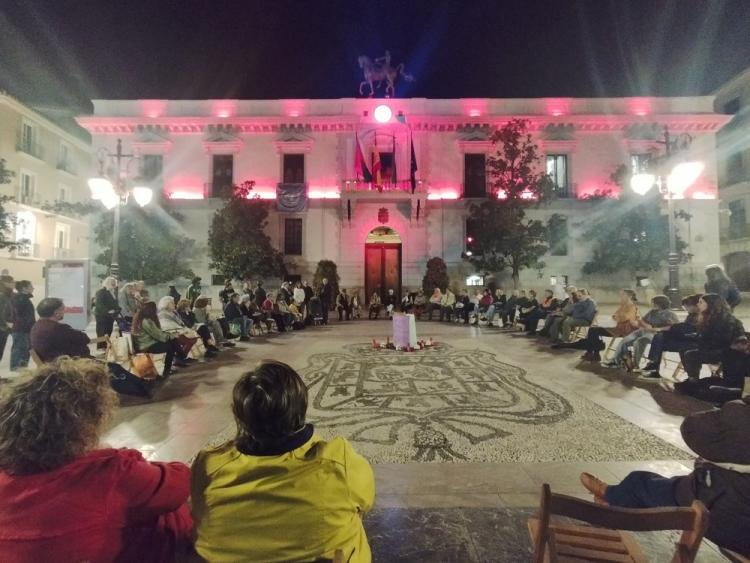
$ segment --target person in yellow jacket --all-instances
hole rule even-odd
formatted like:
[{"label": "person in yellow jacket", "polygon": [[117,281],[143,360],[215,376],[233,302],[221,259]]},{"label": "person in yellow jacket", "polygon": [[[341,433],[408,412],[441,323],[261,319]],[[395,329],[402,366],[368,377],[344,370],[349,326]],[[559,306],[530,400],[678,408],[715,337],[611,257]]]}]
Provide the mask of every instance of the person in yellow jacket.
[{"label": "person in yellow jacket", "polygon": [[235,439],[217,447],[201,451],[192,465],[192,511],[197,536],[195,546],[199,555],[211,563],[250,561],[274,562],[311,561],[320,558],[332,558],[335,550],[343,550],[345,560],[351,563],[371,562],[371,553],[362,522],[362,515],[372,508],[375,494],[372,468],[365,458],[357,454],[346,439],[339,437],[326,441],[314,433],[312,425],[305,422],[307,406],[307,388],[298,374],[288,365],[273,361],[262,361],[254,371],[244,374],[233,389],[233,413],[239,430]]}]

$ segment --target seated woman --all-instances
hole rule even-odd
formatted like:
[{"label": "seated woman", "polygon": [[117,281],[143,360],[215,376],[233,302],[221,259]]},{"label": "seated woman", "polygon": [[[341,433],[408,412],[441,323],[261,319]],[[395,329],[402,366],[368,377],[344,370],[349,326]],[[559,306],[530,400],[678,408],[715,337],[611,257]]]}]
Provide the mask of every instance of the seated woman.
[{"label": "seated woman", "polygon": [[602,364],[606,367],[617,367],[624,366],[630,372],[639,368],[640,361],[647,346],[651,341],[656,333],[668,330],[673,325],[680,322],[674,312],[670,310],[671,304],[669,298],[664,295],[658,295],[651,299],[652,308],[638,321],[638,328],[623,338],[618,345],[613,359]]},{"label": "seated woman", "polygon": [[239,331],[240,337],[240,341],[244,342],[249,341],[249,329],[253,321],[244,315],[243,314],[240,305],[240,295],[236,293],[231,295],[230,300],[226,305],[224,309],[224,317],[230,326],[235,325]]},{"label": "seated woman", "polygon": [[345,288],[341,289],[336,298],[336,309],[338,312],[338,317],[339,321],[346,320],[346,321],[350,320],[350,307],[351,305],[347,291]]},{"label": "seated woman", "polygon": [[536,334],[536,329],[540,320],[544,319],[553,311],[557,308],[558,301],[554,296],[554,292],[550,289],[546,289],[544,298],[537,308],[521,319],[521,323],[523,324],[525,333],[528,335],[532,335]]},{"label": "seated woman", "polygon": [[510,297],[508,297],[504,305],[500,306],[498,310],[500,315],[502,328],[511,326],[515,321],[516,312],[520,297],[520,291],[514,289],[511,293]]},{"label": "seated woman", "polygon": [[361,307],[359,293],[355,290],[351,298],[350,305],[350,318],[355,319],[361,319]]},{"label": "seated woman", "polygon": [[697,326],[700,315],[698,309],[698,303],[702,294],[693,294],[682,299],[682,307],[688,314],[684,321],[671,326],[667,331],[660,332],[654,335],[647,355],[648,363],[644,369],[645,377],[657,379],[661,377],[659,371],[662,358],[664,352],[680,352],[694,347],[697,334]]},{"label": "seated woman", "polygon": [[537,294],[535,290],[528,290],[528,296],[524,296],[522,290],[522,296],[518,304],[518,317],[516,321],[523,324],[526,318],[537,310],[540,305],[537,299]]},{"label": "seated woman", "polygon": [[456,301],[456,297],[449,287],[448,287],[442,297],[441,304],[441,308],[440,313],[439,320],[442,321],[447,318],[448,321],[451,321]]},{"label": "seated woman", "polygon": [[220,323],[209,309],[209,299],[205,297],[198,297],[193,306],[192,313],[197,323],[207,326],[212,335],[217,345],[221,345],[227,347],[233,347],[236,345],[228,340]]},{"label": "seated woman", "polygon": [[240,310],[245,317],[251,320],[254,326],[261,330],[261,324],[265,323],[270,333],[272,324],[271,320],[262,312],[260,308],[250,296],[245,295],[240,298]]},{"label": "seated woman", "polygon": [[609,485],[588,473],[581,474],[581,483],[599,501],[616,507],[633,508],[652,508],[672,506],[688,506],[696,499],[702,501],[711,512],[706,537],[720,546],[750,557],[750,512],[747,507],[750,496],[750,443],[747,439],[747,430],[750,426],[750,382],[748,380],[744,399],[726,403],[722,408],[691,414],[684,419],[680,429],[684,441],[698,456],[692,472],[683,476],[666,477],[647,471],[633,471],[618,485]]},{"label": "seated woman", "polygon": [[439,288],[435,287],[432,295],[429,299],[428,308],[428,320],[432,320],[433,311],[436,310],[440,313],[442,306],[442,301],[443,297],[442,292]]},{"label": "seated woman", "polygon": [[289,310],[289,306],[280,291],[276,298],[276,300],[274,312],[282,317],[284,325],[287,327],[293,328],[293,326],[295,319],[293,314]]},{"label": "seated woman", "polygon": [[398,304],[398,300],[393,289],[388,289],[385,297],[383,301],[383,305],[385,309],[387,317],[390,318],[392,317],[395,311]]},{"label": "seated woman", "polygon": [[378,318],[381,307],[381,300],[379,295],[377,292],[373,292],[372,297],[371,295],[368,311],[368,319],[372,320]]},{"label": "seated woman", "polygon": [[305,423],[308,398],[304,382],[292,368],[280,362],[264,361],[254,371],[244,374],[234,387],[232,407],[238,430],[236,438],[222,445],[201,451],[192,466],[192,510],[196,525],[196,550],[206,560],[214,562],[257,561],[311,561],[320,558],[331,558],[335,550],[343,549],[345,561],[354,562],[370,562],[371,555],[361,518],[374,504],[374,476],[368,461],[355,452],[347,440],[340,437],[327,441],[315,434],[312,425]]},{"label": "seated woman", "polygon": [[420,319],[423,312],[427,304],[427,300],[422,288],[419,288],[414,298],[413,312],[415,315],[416,319]]},{"label": "seated woman", "polygon": [[566,286],[564,289],[565,297],[557,297],[558,301],[556,309],[549,313],[545,319],[543,328],[536,333],[543,337],[550,337],[553,326],[557,323],[562,322],[563,318],[571,312],[575,303],[578,301],[578,289],[574,286]]},{"label": "seated woman", "polygon": [[267,317],[273,319],[276,325],[278,332],[286,332],[286,324],[283,317],[275,307],[272,297],[272,294],[269,293],[261,305],[261,309]]},{"label": "seated woman", "polygon": [[473,325],[478,325],[478,320],[486,320],[486,315],[490,308],[493,304],[494,300],[491,290],[487,288],[483,290],[481,296],[479,296],[475,313]]},{"label": "seated woman", "polygon": [[401,301],[400,308],[401,312],[406,314],[413,313],[414,302],[416,295],[415,293],[410,293],[407,288],[403,288],[402,293],[403,296]]},{"label": "seated woman", "polygon": [[[500,314],[507,303],[507,298],[502,288],[497,288],[495,291],[492,302],[486,309],[485,315],[488,322],[488,326],[493,326],[494,318],[496,314]],[[491,291],[489,296],[492,296]]]},{"label": "seated woman", "polygon": [[[189,300],[183,299],[177,303],[176,312],[185,327],[194,330],[198,333],[202,340],[206,349],[206,357],[213,357],[217,355],[219,350],[214,344],[214,342],[218,343],[218,340],[212,340],[211,333],[207,325],[198,323],[196,317],[191,308]],[[160,323],[162,321],[160,311]]]},{"label": "seated woman", "polygon": [[[187,326],[182,317],[177,311],[173,298],[170,296],[164,296],[159,302],[157,306],[158,310],[158,317],[161,328],[166,332],[186,336],[185,343],[183,350],[186,354],[190,353],[192,346],[188,346],[188,343],[197,341],[193,336],[197,334],[201,339],[206,349],[206,357],[213,357],[218,353],[218,349],[211,344],[210,331],[204,326],[197,330]],[[187,303],[189,312],[189,301],[185,300]],[[188,318],[188,314],[184,313]]]},{"label": "seated woman", "polygon": [[475,306],[472,302],[467,289],[465,287],[457,298],[455,307],[457,320],[463,319],[463,324],[468,324],[470,315],[474,310]]},{"label": "seated woman", "polygon": [[688,393],[697,386],[702,365],[708,363],[720,363],[735,342],[745,336],[744,328],[741,322],[732,315],[728,304],[723,298],[716,294],[705,294],[699,299],[698,306],[700,317],[698,322],[696,339],[693,346],[681,352],[680,357],[688,379],[673,386],[675,391]]},{"label": "seated woman", "polygon": [[302,311],[298,305],[294,301],[288,305],[288,311],[291,316],[293,320],[292,323],[295,329],[303,329],[305,325],[303,324],[304,316]]},{"label": "seated woman", "polygon": [[0,401],[0,555],[3,562],[53,561],[60,563],[112,561],[172,562],[177,551],[184,551],[192,542],[192,522],[186,503],[190,490],[190,469],[182,463],[147,462],[139,451],[131,449],[98,448],[99,441],[116,408],[117,397],[110,387],[110,376],[102,363],[91,360],[61,357],[19,378]]},{"label": "seated woman", "polygon": [[133,342],[137,351],[158,354],[165,353],[163,376],[170,375],[173,362],[180,367],[189,366],[189,361],[181,343],[182,336],[166,332],[160,326],[155,303],[151,301],[142,305],[133,318],[132,329]]},{"label": "seated woman", "polygon": [[600,352],[606,347],[601,337],[624,337],[636,330],[639,326],[638,319],[637,298],[634,290],[622,289],[620,293],[620,303],[611,318],[615,321],[615,326],[609,327],[593,326],[589,328],[586,339],[573,343],[562,344],[558,348],[585,349],[585,353],[581,359],[585,361],[601,361]]}]

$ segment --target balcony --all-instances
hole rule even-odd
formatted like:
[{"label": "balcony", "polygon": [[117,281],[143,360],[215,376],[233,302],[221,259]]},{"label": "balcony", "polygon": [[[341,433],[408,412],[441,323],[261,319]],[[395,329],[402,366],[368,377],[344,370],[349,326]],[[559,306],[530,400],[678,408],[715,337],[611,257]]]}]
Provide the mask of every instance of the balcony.
[{"label": "balcony", "polygon": [[[385,182],[380,185],[376,185],[371,182],[365,182],[361,180],[347,180],[342,183],[341,189],[342,193],[349,192],[363,192],[386,193],[412,193],[411,183],[410,180],[393,182]],[[424,184],[421,180],[416,183],[416,189],[415,193],[421,193],[424,189]]]},{"label": "balcony", "polygon": [[40,247],[38,244],[26,243],[21,243],[12,254],[13,256],[21,258],[40,258]]},{"label": "balcony", "polygon": [[22,152],[43,161],[44,152],[42,145],[27,137],[23,137],[19,135],[16,142],[16,151]]},{"label": "balcony", "polygon": [[57,164],[57,170],[62,171],[71,175],[77,175],[77,168],[70,158],[66,159],[61,159]]},{"label": "balcony", "polygon": [[68,259],[73,258],[73,254],[72,250],[68,248],[63,248],[55,247],[51,250],[53,250],[53,259]]},{"label": "balcony", "polygon": [[41,201],[38,195],[33,192],[29,193],[25,193],[19,186],[17,190],[16,201],[18,203],[30,206],[37,207],[40,205]]}]

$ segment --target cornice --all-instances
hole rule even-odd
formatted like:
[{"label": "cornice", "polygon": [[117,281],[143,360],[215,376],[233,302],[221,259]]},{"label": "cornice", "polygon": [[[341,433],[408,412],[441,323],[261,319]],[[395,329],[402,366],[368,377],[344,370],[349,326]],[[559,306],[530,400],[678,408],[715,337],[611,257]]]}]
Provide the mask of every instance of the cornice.
[{"label": "cornice", "polygon": [[[446,132],[460,132],[469,127],[483,127],[496,128],[513,119],[527,119],[531,131],[541,133],[549,127],[567,127],[578,133],[594,133],[623,131],[634,125],[656,124],[661,127],[665,125],[674,132],[714,133],[731,120],[731,116],[708,113],[704,114],[668,114],[647,116],[582,114],[561,116],[533,115],[502,115],[472,118],[455,115],[406,115],[406,122],[413,131]],[[78,123],[93,135],[122,135],[133,134],[143,127],[156,126],[173,135],[192,134],[204,134],[210,127],[229,126],[238,134],[276,134],[294,128],[310,133],[354,131],[357,127],[367,121],[357,115],[330,115],[332,116],[274,117],[234,117],[221,119],[207,116],[163,117],[155,118],[137,117],[85,116],[77,117]]]},{"label": "cornice", "polygon": [[273,141],[273,144],[278,154],[295,153],[302,152],[307,153],[311,152],[314,142],[313,140],[309,139],[303,140],[281,140]]},{"label": "cornice", "polygon": [[242,148],[243,142],[239,139],[234,140],[206,141],[202,142],[204,150],[207,154],[238,154]]}]

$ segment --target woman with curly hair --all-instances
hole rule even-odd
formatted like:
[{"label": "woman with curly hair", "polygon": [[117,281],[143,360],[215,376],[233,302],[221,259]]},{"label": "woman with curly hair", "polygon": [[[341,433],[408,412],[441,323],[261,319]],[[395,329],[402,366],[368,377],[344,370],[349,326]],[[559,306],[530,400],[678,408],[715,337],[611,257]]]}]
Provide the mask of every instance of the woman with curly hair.
[{"label": "woman with curly hair", "polygon": [[109,376],[103,364],[91,360],[61,357],[20,378],[0,399],[0,545],[0,560],[6,563],[53,560],[58,563],[89,561],[125,561],[154,562],[173,561],[176,549],[186,547],[192,538],[192,522],[186,504],[189,493],[189,468],[181,463],[148,463],[137,450],[98,448],[99,438],[117,405],[117,397],[110,387]]}]

